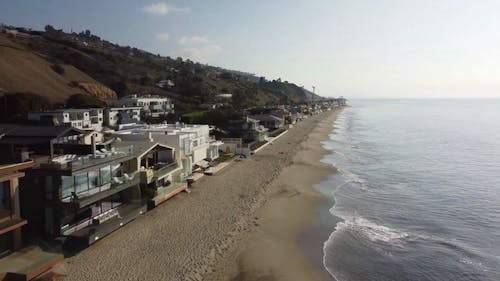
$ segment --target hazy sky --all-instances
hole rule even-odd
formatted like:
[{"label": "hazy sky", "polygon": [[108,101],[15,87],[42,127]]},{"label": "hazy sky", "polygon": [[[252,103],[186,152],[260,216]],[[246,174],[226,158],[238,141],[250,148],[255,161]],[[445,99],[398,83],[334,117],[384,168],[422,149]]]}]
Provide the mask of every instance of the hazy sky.
[{"label": "hazy sky", "polygon": [[133,46],[164,55],[188,57],[196,61],[254,73],[274,79],[279,77],[311,89],[314,84],[318,94],[325,96],[368,97],[500,97],[500,1],[496,0],[333,0],[309,1],[303,0],[255,1],[192,1],[170,0],[165,2],[138,0],[72,1],[64,0],[24,1],[0,1],[0,21],[9,24],[42,29],[47,23],[70,32],[90,29],[95,34],[115,43]]}]

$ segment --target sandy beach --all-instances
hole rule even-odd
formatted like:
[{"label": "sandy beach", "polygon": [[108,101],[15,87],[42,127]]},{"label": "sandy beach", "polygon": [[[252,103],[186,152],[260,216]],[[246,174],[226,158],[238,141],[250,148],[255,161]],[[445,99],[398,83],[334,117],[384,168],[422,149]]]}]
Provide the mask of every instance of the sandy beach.
[{"label": "sandy beach", "polygon": [[78,254],[68,259],[55,270],[69,280],[323,280],[320,270],[307,259],[297,243],[298,234],[317,220],[314,204],[323,197],[311,187],[335,170],[331,166],[319,163],[325,152],[320,143],[331,131],[333,121],[338,112],[330,111],[307,119],[299,123],[284,135],[252,157],[234,163],[215,176],[207,176],[191,186],[191,193],[182,193],[132,222]]},{"label": "sandy beach", "polygon": [[[276,179],[270,184],[268,201],[255,212],[256,227],[245,235],[237,244],[233,246],[233,250],[224,261],[219,264],[215,271],[204,280],[259,281],[286,280],[325,280],[323,270],[306,258],[303,249],[299,245],[297,237],[304,230],[317,222],[318,216],[315,206],[324,197],[312,187],[328,175],[336,172],[334,168],[320,162],[326,151],[322,146],[320,142],[327,139],[338,112],[334,112],[323,119],[316,126],[298,146],[296,151],[291,153],[291,163],[285,167]],[[316,241],[322,244],[323,241]]]}]

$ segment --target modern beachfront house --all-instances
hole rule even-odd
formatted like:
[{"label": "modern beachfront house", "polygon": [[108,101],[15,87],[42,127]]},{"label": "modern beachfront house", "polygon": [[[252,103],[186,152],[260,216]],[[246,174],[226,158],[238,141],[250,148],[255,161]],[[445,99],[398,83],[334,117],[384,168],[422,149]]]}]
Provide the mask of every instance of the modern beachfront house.
[{"label": "modern beachfront house", "polygon": [[103,109],[101,108],[90,108],[88,109],[60,109],[52,111],[30,112],[28,114],[28,120],[41,122],[47,125],[56,125],[69,124],[73,127],[82,130],[92,130],[101,131],[104,120]]},{"label": "modern beachfront house", "polygon": [[21,217],[20,210],[20,206],[18,189],[19,185],[19,178],[24,176],[23,170],[30,168],[34,165],[33,161],[29,161],[20,163],[0,165],[0,242],[0,257],[5,256],[21,248],[22,243],[21,238],[21,227],[27,224],[27,221]]},{"label": "modern beachfront house", "polygon": [[130,95],[119,99],[109,101],[108,104],[113,107],[141,107],[141,112],[144,116],[155,117],[165,116],[169,113],[174,113],[174,105],[169,98],[165,97],[155,96],[151,95],[143,96],[134,95]]},{"label": "modern beachfront house", "polygon": [[[188,187],[179,183],[180,179],[176,173],[182,169],[176,156],[175,149],[161,144],[148,142],[139,142],[132,145],[123,142],[105,146],[101,145],[81,146],[80,153],[76,153],[76,147],[58,143],[55,144],[57,153],[47,159],[39,159],[26,178],[25,185],[39,187],[34,191],[21,193],[23,201],[27,203],[22,212],[33,222],[27,230],[27,235],[40,236],[50,239],[61,237],[67,238],[66,242],[88,245],[117,229],[158,204]],[[68,147],[73,153],[63,152]]]},{"label": "modern beachfront house", "polygon": [[259,114],[250,116],[248,116],[252,119],[258,120],[260,124],[267,128],[271,130],[274,130],[284,126],[285,123],[284,118],[280,117],[270,114]]},{"label": "modern beachfront house", "polygon": [[132,124],[139,123],[141,120],[140,116],[141,112],[141,107],[114,107],[110,108],[106,108],[104,115],[104,124],[110,128],[119,129],[119,126],[125,124]]},{"label": "modern beachfront house", "polygon": [[207,164],[206,160],[212,161],[219,157],[219,149],[222,144],[220,141],[210,138],[208,125],[165,124],[157,125],[139,125],[130,127],[120,131],[115,132],[114,136],[126,141],[153,141],[163,143],[175,148],[179,153],[183,168],[183,176],[187,177],[191,174],[193,169],[196,165],[203,166]]},{"label": "modern beachfront house", "polygon": [[[21,203],[19,193],[19,183],[21,178],[25,175],[24,170],[29,169],[34,165],[34,161],[27,161],[25,162],[0,165],[0,280],[30,280],[42,273],[48,270],[53,266],[63,260],[63,256],[43,251],[37,247],[23,245],[21,228],[29,223],[21,214]],[[39,188],[36,186],[28,187],[34,189]]]},{"label": "modern beachfront house", "polygon": [[23,162],[26,160],[30,159],[30,155],[50,155],[52,146],[51,143],[57,139],[58,142],[77,143],[82,135],[85,131],[74,128],[67,124],[56,126],[43,126],[12,124],[0,124],[0,153],[3,157],[0,157],[0,163]]}]

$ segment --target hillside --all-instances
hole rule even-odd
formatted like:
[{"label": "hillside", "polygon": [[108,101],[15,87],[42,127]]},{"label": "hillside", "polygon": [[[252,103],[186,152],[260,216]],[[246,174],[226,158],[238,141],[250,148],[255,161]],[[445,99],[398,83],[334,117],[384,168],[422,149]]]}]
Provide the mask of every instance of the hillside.
[{"label": "hillside", "polygon": [[[68,34],[47,25],[45,32],[37,31],[29,31],[30,36],[25,37],[7,38],[6,34],[1,35],[0,75],[4,78],[0,82],[0,87],[7,92],[27,91],[47,97],[53,102],[62,101],[70,95],[76,93],[90,92],[104,100],[114,96],[122,96],[132,94],[155,94],[172,98],[179,113],[195,110],[203,103],[225,103],[237,108],[282,103],[303,103],[308,101],[313,94],[292,83],[283,82],[279,79],[270,81],[252,74],[205,65],[180,58],[175,59],[152,54],[132,47],[118,45],[101,39],[88,31]],[[158,86],[158,82],[170,80],[173,84],[165,87]],[[226,94],[226,98],[221,98],[221,94]],[[232,98],[227,98],[227,94],[231,94]],[[99,83],[106,87],[98,87]],[[107,87],[113,90],[108,92]]]},{"label": "hillside", "polygon": [[116,96],[116,93],[95,80],[85,73],[70,65],[55,65],[48,57],[38,54],[15,42],[5,34],[0,34],[0,91],[8,93],[26,92],[35,93],[48,99],[53,102],[64,102],[68,96],[77,93],[94,95],[100,98],[111,98]]}]

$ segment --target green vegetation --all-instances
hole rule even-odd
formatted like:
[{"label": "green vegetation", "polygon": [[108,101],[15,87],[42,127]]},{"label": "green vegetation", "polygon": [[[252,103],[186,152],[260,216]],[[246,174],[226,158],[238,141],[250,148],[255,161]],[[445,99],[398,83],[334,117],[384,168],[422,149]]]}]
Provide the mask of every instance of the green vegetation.
[{"label": "green vegetation", "polygon": [[[270,81],[252,74],[197,63],[188,59],[164,57],[131,47],[114,44],[92,34],[90,30],[86,30],[79,33],[66,33],[62,30],[49,25],[40,33],[41,37],[34,38],[26,42],[20,41],[28,49],[48,57],[53,63],[53,70],[60,74],[65,73],[62,64],[72,65],[106,86],[112,89],[120,96],[135,94],[150,94],[170,97],[176,105],[177,113],[191,112],[197,110],[201,104],[210,103],[222,103],[235,109],[239,109],[251,106],[260,106],[281,103],[306,103],[312,94],[292,83],[284,82],[279,79]],[[175,86],[158,87],[157,83],[163,80],[171,80]],[[219,94],[232,94],[232,98],[224,98]],[[216,115],[209,118],[218,118]]]},{"label": "green vegetation", "polygon": [[51,66],[51,67],[54,71],[55,72],[61,75],[64,74],[65,70],[60,64],[54,64],[52,65]]},{"label": "green vegetation", "polygon": [[213,110],[203,111],[198,111],[185,114],[182,115],[182,121],[186,123],[193,124],[208,124],[223,128],[227,128],[231,121],[240,120],[244,117],[240,111],[228,106]]},{"label": "green vegetation", "polygon": [[50,109],[51,105],[49,100],[43,97],[36,94],[30,93],[9,93],[11,94],[6,94],[0,97],[1,119],[2,122],[18,122],[26,119],[27,113],[31,111],[38,111]]},{"label": "green vegetation", "polygon": [[106,103],[102,101],[96,97],[86,94],[75,94],[70,96],[66,102],[66,107],[71,108],[101,108],[106,106]]},{"label": "green vegetation", "polygon": [[189,124],[195,124],[201,122],[204,116],[208,111],[196,111],[194,112],[193,112],[182,114],[182,121]]}]

